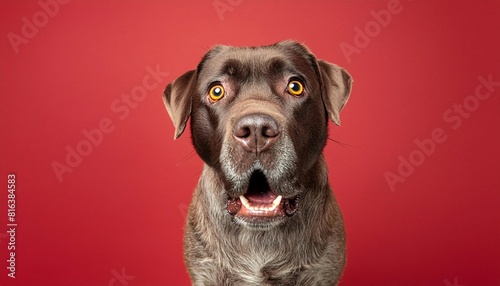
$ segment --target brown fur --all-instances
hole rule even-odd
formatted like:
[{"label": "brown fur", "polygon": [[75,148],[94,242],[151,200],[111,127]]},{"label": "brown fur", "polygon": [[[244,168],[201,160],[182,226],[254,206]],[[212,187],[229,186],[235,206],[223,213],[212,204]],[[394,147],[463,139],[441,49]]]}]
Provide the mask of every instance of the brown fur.
[{"label": "brown fur", "polygon": [[[184,247],[185,260],[193,285],[336,285],[345,265],[345,236],[342,217],[329,183],[326,163],[321,153],[326,143],[328,119],[340,125],[339,115],[349,96],[352,82],[350,75],[341,67],[316,59],[304,45],[289,40],[269,46],[245,48],[217,46],[206,54],[196,70],[189,71],[167,86],[164,92],[164,102],[176,129],[175,139],[182,134],[190,115],[193,144],[205,166],[191,203],[186,225]],[[271,223],[264,223],[241,220],[228,212],[227,199],[245,194],[256,169],[261,171],[273,192],[287,198],[298,198],[297,212]],[[235,139],[234,130],[239,121],[248,116],[267,116],[279,127],[279,136],[260,150],[250,151]],[[208,88],[215,82],[222,84],[227,92],[224,98],[214,104],[207,99]],[[299,98],[287,93],[286,87],[290,78],[299,78],[304,82],[305,92]]]}]

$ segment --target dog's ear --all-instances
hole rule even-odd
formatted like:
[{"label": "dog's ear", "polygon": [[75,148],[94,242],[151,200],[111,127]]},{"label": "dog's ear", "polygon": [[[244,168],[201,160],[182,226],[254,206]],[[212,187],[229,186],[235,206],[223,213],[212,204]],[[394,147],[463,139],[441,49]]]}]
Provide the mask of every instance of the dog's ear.
[{"label": "dog's ear", "polygon": [[330,119],[337,125],[340,125],[340,113],[347,102],[351,91],[352,83],[352,79],[349,73],[342,68],[334,64],[332,64],[323,60],[318,60],[319,69],[322,92],[322,98]]},{"label": "dog's ear", "polygon": [[196,70],[192,70],[187,72],[175,80],[166,87],[163,93],[163,99],[168,113],[175,127],[175,132],[174,139],[177,139],[184,131],[189,117],[191,113],[192,103],[192,97],[194,90],[196,79]]}]

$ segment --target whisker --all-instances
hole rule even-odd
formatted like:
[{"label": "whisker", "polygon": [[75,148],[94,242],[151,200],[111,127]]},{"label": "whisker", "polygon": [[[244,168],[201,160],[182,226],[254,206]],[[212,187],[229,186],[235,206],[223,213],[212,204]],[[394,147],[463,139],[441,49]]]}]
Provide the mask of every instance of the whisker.
[{"label": "whisker", "polygon": [[177,167],[188,160],[189,159],[193,157],[196,153],[194,149],[189,153],[189,154],[178,163],[175,166]]},{"label": "whisker", "polygon": [[200,171],[195,173],[195,174],[192,175],[192,177],[197,177],[201,176],[201,175],[203,171],[203,167],[201,171],[200,169]]},{"label": "whisker", "polygon": [[[180,162],[175,165],[177,167],[191,158],[196,155],[196,153],[195,149],[192,149],[185,158],[183,158]],[[201,176],[201,175],[203,171],[203,167],[201,170],[193,174],[192,177],[197,177]]]},{"label": "whisker", "polygon": [[357,146],[352,145],[345,143],[339,141],[329,137],[327,139],[349,150],[353,150],[350,148],[357,148]]}]

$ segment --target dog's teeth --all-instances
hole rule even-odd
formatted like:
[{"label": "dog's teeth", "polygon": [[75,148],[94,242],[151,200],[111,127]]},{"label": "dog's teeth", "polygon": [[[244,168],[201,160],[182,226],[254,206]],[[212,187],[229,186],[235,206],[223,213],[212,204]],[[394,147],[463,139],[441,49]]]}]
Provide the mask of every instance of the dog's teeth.
[{"label": "dog's teeth", "polygon": [[239,197],[241,202],[248,210],[255,211],[271,211],[275,210],[280,203],[281,203],[282,197],[283,196],[279,196],[273,201],[271,206],[257,205],[252,205],[246,197],[242,196]]},{"label": "dog's teeth", "polygon": [[248,199],[247,199],[243,196],[238,197],[240,198],[240,200],[244,206],[248,209],[251,209],[251,207],[249,203]]},{"label": "dog's teeth", "polygon": [[272,203],[273,207],[272,209],[276,208],[281,202],[282,198],[282,197],[280,194]]}]

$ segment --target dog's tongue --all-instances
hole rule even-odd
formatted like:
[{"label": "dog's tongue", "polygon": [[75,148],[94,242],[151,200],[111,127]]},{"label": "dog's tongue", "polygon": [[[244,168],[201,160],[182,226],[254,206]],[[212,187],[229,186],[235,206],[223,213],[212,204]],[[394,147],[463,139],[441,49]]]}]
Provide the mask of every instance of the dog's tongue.
[{"label": "dog's tongue", "polygon": [[271,191],[270,187],[264,174],[258,171],[252,175],[247,193],[244,196],[251,202],[258,204],[269,204],[273,202],[273,200],[277,198],[277,195]]},{"label": "dog's tongue", "polygon": [[254,192],[246,194],[245,195],[245,196],[250,202],[258,204],[269,204],[273,202],[277,197],[277,195],[271,191],[263,191],[259,192]]}]

